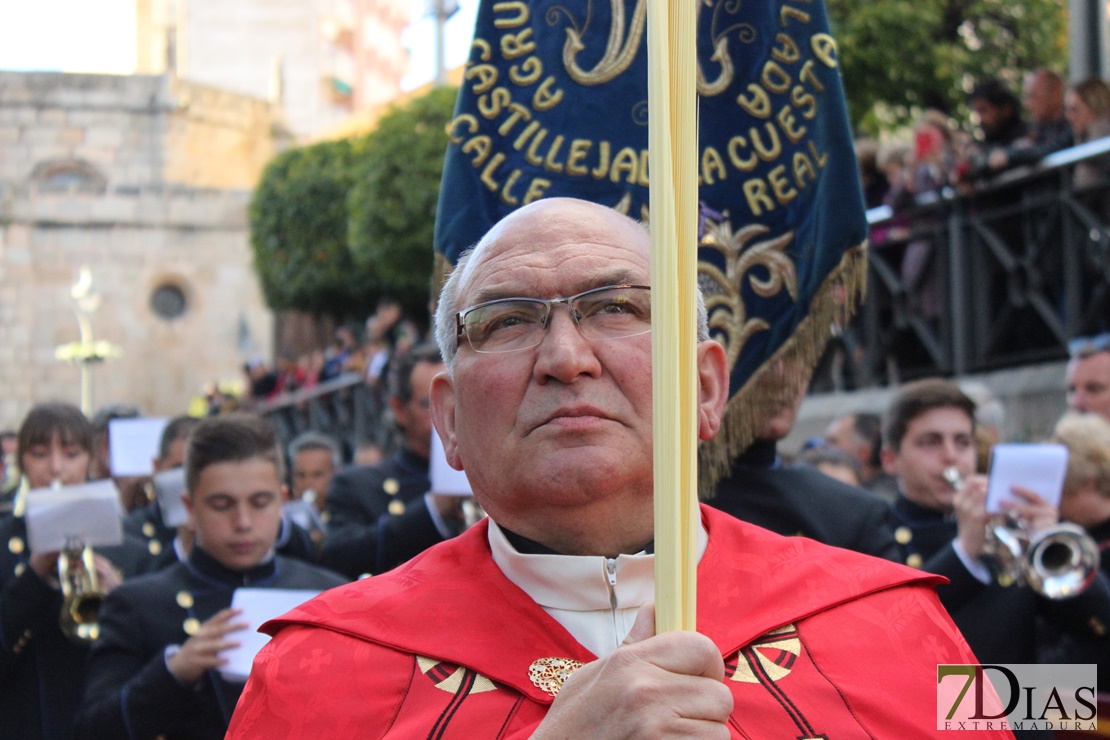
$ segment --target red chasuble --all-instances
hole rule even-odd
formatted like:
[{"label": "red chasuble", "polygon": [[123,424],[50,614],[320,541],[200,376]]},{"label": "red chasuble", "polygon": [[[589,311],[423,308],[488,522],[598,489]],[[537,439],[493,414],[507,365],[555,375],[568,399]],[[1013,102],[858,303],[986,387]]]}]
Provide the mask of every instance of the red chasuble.
[{"label": "red chasuble", "polygon": [[[230,726],[228,738],[527,738],[543,718],[568,669],[597,659],[499,571],[492,559],[482,523],[391,572],[331,590],[262,628],[276,636],[258,656]],[[703,506],[702,515],[710,539],[698,569],[698,631],[714,640],[726,662],[726,681],[736,697],[730,728],[737,738],[801,738],[926,737],[936,733],[936,664],[978,662],[932,591],[943,580],[902,566],[799,538],[784,538]]]}]

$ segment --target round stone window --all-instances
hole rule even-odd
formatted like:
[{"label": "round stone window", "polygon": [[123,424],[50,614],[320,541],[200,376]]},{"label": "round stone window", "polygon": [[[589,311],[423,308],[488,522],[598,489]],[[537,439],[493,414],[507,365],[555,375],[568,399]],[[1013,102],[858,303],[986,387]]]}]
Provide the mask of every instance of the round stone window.
[{"label": "round stone window", "polygon": [[162,284],[153,291],[150,301],[151,307],[157,316],[168,321],[181,317],[187,311],[187,299],[185,293],[179,286],[171,284]]}]

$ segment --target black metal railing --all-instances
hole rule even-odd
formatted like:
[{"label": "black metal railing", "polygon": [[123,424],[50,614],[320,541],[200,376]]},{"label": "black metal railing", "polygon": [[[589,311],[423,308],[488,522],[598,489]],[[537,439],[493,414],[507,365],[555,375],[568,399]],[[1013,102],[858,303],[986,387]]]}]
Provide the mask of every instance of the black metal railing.
[{"label": "black metal railing", "polygon": [[255,405],[251,409],[270,420],[285,446],[300,433],[311,430],[331,436],[340,446],[345,460],[351,460],[360,445],[366,442],[373,442],[384,447],[388,445],[389,425],[385,422],[386,410],[381,389],[367,384],[360,373],[346,373],[338,377],[312,387],[299,390]]},{"label": "black metal railing", "polygon": [[1065,358],[1068,339],[1110,329],[1110,182],[1080,191],[1072,183],[1076,164],[1089,164],[1110,153],[1109,137],[1053,154],[1036,166],[1009,172],[965,195],[950,188],[920,199],[912,208],[896,213],[885,207],[870,211],[871,243],[868,297],[850,331],[855,352],[854,385],[892,384],[905,379],[930,375],[960,375]]},{"label": "black metal railing", "polygon": [[[871,244],[867,299],[852,325],[839,340],[841,361],[819,372],[814,383],[824,389],[881,385],[929,375],[960,375],[1064,358],[1069,338],[1110,330],[1110,182],[1081,192],[1072,186],[1074,166],[1110,154],[1110,137],[1053,154],[1034,167],[1009,172],[965,195],[950,188],[921,197],[912,208],[895,213],[887,207],[870,210]],[[349,458],[365,440],[388,446],[389,426],[381,390],[367,385],[359,374],[350,373],[323,384],[259,404],[254,409],[273,421],[285,443],[307,429],[333,435]]]}]

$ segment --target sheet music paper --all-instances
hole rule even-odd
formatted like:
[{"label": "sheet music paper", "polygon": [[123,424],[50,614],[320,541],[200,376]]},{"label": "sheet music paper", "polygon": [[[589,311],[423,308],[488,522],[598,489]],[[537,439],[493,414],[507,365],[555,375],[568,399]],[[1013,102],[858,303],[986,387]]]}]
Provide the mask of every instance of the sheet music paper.
[{"label": "sheet music paper", "polygon": [[159,472],[153,476],[152,482],[163,522],[167,528],[173,529],[188,522],[189,516],[182,497],[186,490],[184,469],[179,467]]},{"label": "sheet music paper", "polygon": [[158,456],[162,432],[167,423],[166,418],[136,418],[134,419],[114,419],[109,422],[110,460],[110,468],[114,477],[150,475],[153,471],[153,459]]},{"label": "sheet music paper", "polygon": [[245,682],[250,672],[255,656],[270,639],[269,635],[257,631],[264,622],[282,615],[317,595],[320,591],[310,590],[252,588],[235,589],[230,607],[244,610],[232,620],[238,623],[244,622],[249,625],[247,629],[229,634],[227,639],[241,643],[239,647],[230,649],[220,654],[229,662],[220,668],[220,673],[228,681]]},{"label": "sheet music paper", "polygon": [[122,541],[122,510],[118,490],[111,479],[72,486],[34,489],[28,492],[25,518],[30,552],[41,553],[58,551],[64,548],[68,537],[79,537],[85,545],[94,546],[119,545]]},{"label": "sheet music paper", "polygon": [[430,492],[434,494],[462,496],[472,496],[472,490],[464,471],[455,470],[448,464],[445,451],[441,440],[437,432],[433,428],[430,455]]},{"label": "sheet music paper", "polygon": [[1064,445],[1048,444],[999,444],[992,448],[986,506],[988,513],[998,513],[1004,510],[1000,506],[1002,501],[1021,501],[1010,491],[1014,485],[1033,491],[1058,509],[1067,467],[1068,451]]}]

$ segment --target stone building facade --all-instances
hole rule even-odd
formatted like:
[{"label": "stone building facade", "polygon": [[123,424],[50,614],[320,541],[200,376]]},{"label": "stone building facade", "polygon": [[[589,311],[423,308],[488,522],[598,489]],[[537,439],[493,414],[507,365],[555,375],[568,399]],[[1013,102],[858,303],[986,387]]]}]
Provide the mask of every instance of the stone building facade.
[{"label": "stone building facade", "polygon": [[412,18],[411,0],[136,0],[137,72],[147,74],[173,73],[180,79],[214,85],[246,95],[272,100],[281,107],[287,127],[303,140],[336,126],[354,111],[387,102],[401,92],[401,80],[408,67],[408,53],[401,41],[401,33]]},{"label": "stone building facade", "polygon": [[101,305],[92,315],[93,336],[118,346],[123,355],[93,369],[93,409],[110,402],[136,403],[148,416],[181,414],[206,383],[241,378],[240,365],[251,356],[270,356],[274,320],[265,306],[251,262],[246,214],[250,193],[267,161],[287,140],[268,103],[168,77],[0,72],[0,428],[16,426],[30,405],[47,399],[80,402],[79,368],[55,359],[55,348],[79,338],[70,290],[83,266],[88,266]]}]

